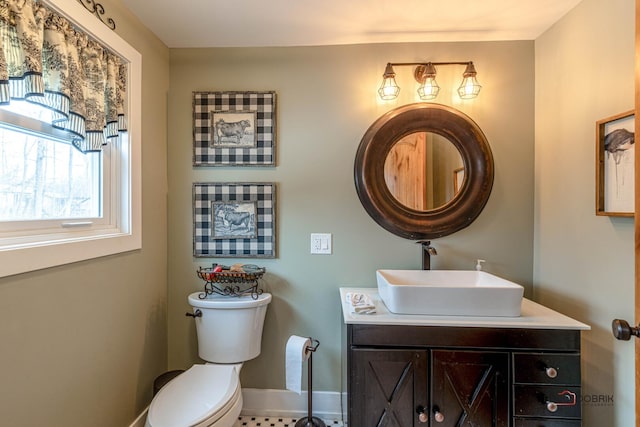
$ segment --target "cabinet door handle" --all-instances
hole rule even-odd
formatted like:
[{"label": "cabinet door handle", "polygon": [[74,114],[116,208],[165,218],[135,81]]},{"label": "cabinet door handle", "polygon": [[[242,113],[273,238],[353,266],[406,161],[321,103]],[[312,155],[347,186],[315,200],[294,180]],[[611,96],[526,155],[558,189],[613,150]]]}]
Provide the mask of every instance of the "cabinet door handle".
[{"label": "cabinet door handle", "polygon": [[418,418],[420,423],[427,423],[428,421],[428,415],[426,410],[423,406],[418,406],[416,409],[417,414],[418,412]]},{"label": "cabinet door handle", "polygon": [[444,414],[443,414],[440,412],[438,407],[434,407],[433,410],[434,416],[434,420],[438,423],[440,423],[444,422],[445,418]]}]

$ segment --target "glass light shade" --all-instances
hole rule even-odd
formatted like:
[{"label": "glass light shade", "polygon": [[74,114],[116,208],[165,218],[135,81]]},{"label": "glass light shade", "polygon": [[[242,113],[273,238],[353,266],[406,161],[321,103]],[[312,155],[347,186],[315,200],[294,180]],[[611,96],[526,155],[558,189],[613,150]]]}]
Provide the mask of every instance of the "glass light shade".
[{"label": "glass light shade", "polygon": [[399,93],[400,89],[396,84],[394,76],[385,76],[383,81],[378,91],[380,98],[384,100],[391,100],[397,98]]},{"label": "glass light shade", "polygon": [[424,82],[420,86],[417,91],[419,96],[422,100],[431,100],[436,98],[439,92],[440,88],[435,79],[435,77],[427,77]]}]

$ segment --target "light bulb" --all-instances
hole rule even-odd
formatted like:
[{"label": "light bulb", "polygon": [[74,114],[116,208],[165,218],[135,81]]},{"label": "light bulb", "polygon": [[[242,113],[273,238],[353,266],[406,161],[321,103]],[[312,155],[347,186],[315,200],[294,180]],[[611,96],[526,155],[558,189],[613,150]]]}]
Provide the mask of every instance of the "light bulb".
[{"label": "light bulb", "polygon": [[385,78],[383,82],[378,91],[380,98],[384,100],[390,100],[394,99],[398,96],[400,89],[397,85],[394,77]]},{"label": "light bulb", "polygon": [[418,89],[418,93],[419,97],[423,100],[431,100],[436,98],[439,92],[440,88],[433,76],[430,76],[425,79],[424,83],[420,85]]}]

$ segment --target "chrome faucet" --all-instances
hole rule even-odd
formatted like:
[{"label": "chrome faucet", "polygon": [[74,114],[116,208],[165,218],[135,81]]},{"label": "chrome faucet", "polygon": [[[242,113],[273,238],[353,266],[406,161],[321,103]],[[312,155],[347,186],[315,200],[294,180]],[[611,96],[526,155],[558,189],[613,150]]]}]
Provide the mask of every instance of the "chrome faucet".
[{"label": "chrome faucet", "polygon": [[431,262],[430,257],[437,255],[436,248],[432,246],[430,241],[417,241],[416,243],[421,244],[422,250],[422,270],[431,270]]}]

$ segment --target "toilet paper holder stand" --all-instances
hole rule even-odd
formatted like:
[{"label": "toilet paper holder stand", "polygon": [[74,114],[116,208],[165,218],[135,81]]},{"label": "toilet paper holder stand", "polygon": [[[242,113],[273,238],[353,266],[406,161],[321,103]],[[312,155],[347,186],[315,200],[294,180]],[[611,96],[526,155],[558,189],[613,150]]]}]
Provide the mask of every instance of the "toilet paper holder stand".
[{"label": "toilet paper holder stand", "polygon": [[309,338],[313,345],[307,345],[304,352],[309,354],[308,363],[308,412],[307,416],[300,419],[296,422],[295,427],[327,427],[322,420],[312,415],[312,358],[313,354],[318,348],[321,343],[317,340],[310,337]]}]

